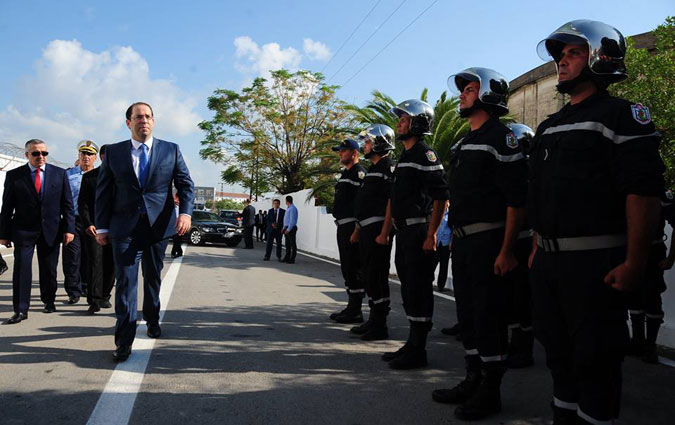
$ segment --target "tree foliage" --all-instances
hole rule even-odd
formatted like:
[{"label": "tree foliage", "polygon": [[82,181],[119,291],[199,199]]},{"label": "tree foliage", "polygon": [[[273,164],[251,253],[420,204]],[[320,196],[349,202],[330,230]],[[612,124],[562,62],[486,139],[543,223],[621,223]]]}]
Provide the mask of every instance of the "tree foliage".
[{"label": "tree foliage", "polygon": [[649,107],[652,119],[657,129],[663,136],[661,144],[661,154],[667,168],[666,173],[666,184],[671,188],[675,183],[675,17],[670,16],[666,19],[665,23],[656,28],[653,33],[656,38],[654,50],[632,48],[632,40],[628,40],[629,47],[625,59],[629,77],[622,83],[610,86],[612,94],[635,102],[639,102]]},{"label": "tree foliage", "polygon": [[219,88],[208,100],[208,107],[215,113],[211,121],[204,121],[199,125],[206,135],[202,142],[201,157],[228,166],[221,177],[229,183],[240,183],[256,194],[272,189],[280,193],[289,193],[317,185],[334,171],[326,157],[329,147],[342,140],[350,124],[350,116],[344,109],[344,103],[335,96],[336,86],[325,85],[323,74],[302,70],[292,73],[284,69],[271,72],[271,79],[256,78],[251,85],[238,92]]}]

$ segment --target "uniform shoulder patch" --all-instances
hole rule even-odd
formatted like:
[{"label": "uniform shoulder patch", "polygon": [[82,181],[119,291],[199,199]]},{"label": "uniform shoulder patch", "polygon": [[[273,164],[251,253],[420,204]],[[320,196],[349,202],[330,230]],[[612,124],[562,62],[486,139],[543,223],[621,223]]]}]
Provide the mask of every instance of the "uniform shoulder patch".
[{"label": "uniform shoulder patch", "polygon": [[510,132],[506,134],[506,146],[512,149],[516,149],[519,147],[519,143],[517,138],[513,132]]},{"label": "uniform shoulder patch", "polygon": [[363,171],[359,171],[358,174],[359,179],[363,180],[365,176],[365,172]]},{"label": "uniform shoulder patch", "polygon": [[648,107],[638,103],[631,106],[631,110],[633,118],[639,123],[644,125],[651,123],[651,117],[650,112]]},{"label": "uniform shoulder patch", "polygon": [[665,192],[665,196],[668,200],[672,200],[671,201],[675,199],[675,195],[672,190],[668,190]]},{"label": "uniform shoulder patch", "polygon": [[432,162],[436,162],[437,161],[437,157],[435,152],[433,150],[430,150],[426,151],[426,156],[428,160]]}]

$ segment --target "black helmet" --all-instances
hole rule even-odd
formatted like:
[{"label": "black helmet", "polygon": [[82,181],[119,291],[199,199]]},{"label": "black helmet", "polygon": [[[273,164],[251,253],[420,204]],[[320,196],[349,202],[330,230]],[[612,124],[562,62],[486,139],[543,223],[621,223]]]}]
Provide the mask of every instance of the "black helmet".
[{"label": "black helmet", "polygon": [[504,115],[508,113],[508,108],[507,104],[509,92],[508,82],[502,75],[495,71],[487,68],[477,67],[472,67],[452,75],[448,79],[448,86],[454,95],[459,96],[469,82],[478,82],[480,87],[478,99],[484,104],[491,105],[498,116]]},{"label": "black helmet", "polygon": [[390,112],[400,118],[404,114],[411,116],[411,122],[409,132],[410,135],[420,136],[432,134],[431,130],[433,125],[434,111],[432,107],[427,103],[423,101],[415,99],[410,99],[399,104],[390,110]]},{"label": "black helmet", "polygon": [[626,43],[622,34],[615,28],[602,22],[589,20],[575,20],[565,24],[556,30],[538,44],[537,53],[544,60],[553,59],[557,67],[560,60],[562,50],[565,44],[586,44],[589,49],[589,58],[588,67],[592,73],[605,79],[610,83],[620,81],[628,77],[624,60],[626,52]]},{"label": "black helmet", "polygon": [[515,135],[516,139],[522,150],[526,155],[529,153],[531,146],[531,142],[534,137],[535,133],[531,128],[526,125],[519,123],[509,123],[507,125]]},{"label": "black helmet", "polygon": [[393,130],[389,126],[381,124],[374,124],[359,133],[359,138],[362,142],[369,141],[372,143],[372,150],[370,154],[365,154],[366,159],[370,157],[373,152],[381,156],[385,156],[390,151],[395,149],[393,142],[395,135]]}]

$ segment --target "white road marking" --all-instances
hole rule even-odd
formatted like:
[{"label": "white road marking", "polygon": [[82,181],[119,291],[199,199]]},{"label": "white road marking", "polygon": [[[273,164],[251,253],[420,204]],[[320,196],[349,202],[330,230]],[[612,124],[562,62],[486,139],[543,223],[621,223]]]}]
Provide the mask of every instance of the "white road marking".
[{"label": "white road marking", "polygon": [[[127,425],[130,419],[138,392],[139,392],[147,365],[156,340],[146,337],[147,326],[144,321],[138,321],[137,334],[134,342],[132,354],[127,361],[117,364],[86,425]],[[160,314],[160,320],[161,324],[172,293],[183,257],[178,257],[172,261],[162,281],[160,296],[161,309]],[[184,254],[187,248],[183,246]]]}]

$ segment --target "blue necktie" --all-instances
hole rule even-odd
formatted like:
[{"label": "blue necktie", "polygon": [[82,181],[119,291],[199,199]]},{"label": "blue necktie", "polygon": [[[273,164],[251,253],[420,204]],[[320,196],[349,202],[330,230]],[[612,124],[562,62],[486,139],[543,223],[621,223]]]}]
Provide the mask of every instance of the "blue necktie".
[{"label": "blue necktie", "polygon": [[145,144],[141,144],[140,148],[141,152],[139,160],[139,182],[141,187],[144,187],[146,183],[148,175],[148,167],[149,161],[147,152],[149,148]]}]

